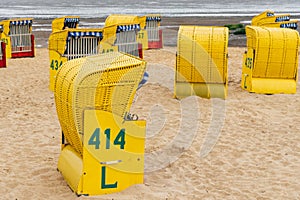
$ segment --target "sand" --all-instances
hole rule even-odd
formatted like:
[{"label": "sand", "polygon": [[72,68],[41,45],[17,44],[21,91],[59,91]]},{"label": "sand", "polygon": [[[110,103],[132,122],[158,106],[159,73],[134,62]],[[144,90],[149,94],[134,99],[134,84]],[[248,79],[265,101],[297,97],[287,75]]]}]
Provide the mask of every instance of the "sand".
[{"label": "sand", "polygon": [[145,59],[148,63],[147,70],[150,75],[149,82],[139,90],[131,111],[147,121],[147,130],[144,184],[136,185],[118,193],[92,197],[77,197],[70,189],[57,168],[61,140],[60,127],[57,117],[53,95],[48,89],[49,79],[49,58],[47,48],[36,48],[36,58],[8,59],[8,67],[0,69],[0,117],[0,145],[1,149],[0,164],[0,200],[61,199],[67,200],[78,199],[240,199],[300,199],[300,100],[299,83],[297,93],[293,95],[266,95],[250,93],[241,89],[240,85],[243,47],[230,47],[228,77],[229,81],[228,96],[227,100],[213,99],[205,99],[194,96],[179,100],[173,98],[174,71],[176,47],[165,46],[162,50],[145,50]]}]

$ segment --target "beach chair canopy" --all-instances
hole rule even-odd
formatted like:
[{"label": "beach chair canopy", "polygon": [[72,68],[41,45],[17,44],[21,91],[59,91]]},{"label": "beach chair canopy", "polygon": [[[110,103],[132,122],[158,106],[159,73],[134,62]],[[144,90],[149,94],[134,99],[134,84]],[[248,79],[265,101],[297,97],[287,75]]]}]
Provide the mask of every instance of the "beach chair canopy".
[{"label": "beach chair canopy", "polygon": [[82,154],[83,118],[83,110],[89,108],[101,110],[109,112],[121,117],[125,117],[126,112],[128,112],[134,97],[135,92],[142,79],[145,70],[146,64],[145,62],[133,56],[117,52],[110,52],[112,53],[101,54],[72,60],[64,64],[62,68],[58,72],[55,82],[55,99],[57,112],[63,133],[69,143],[75,148],[78,153]]},{"label": "beach chair canopy", "polygon": [[78,28],[78,27],[80,20],[79,16],[66,16],[58,18],[57,18],[52,21],[52,32],[63,30],[69,28]]},{"label": "beach chair canopy", "polygon": [[69,61],[70,60],[76,58],[83,57],[96,54],[98,53],[98,46],[103,37],[103,29],[65,29],[67,30],[58,31],[51,34],[49,38],[49,50],[52,50],[57,52],[61,55],[67,57]]}]

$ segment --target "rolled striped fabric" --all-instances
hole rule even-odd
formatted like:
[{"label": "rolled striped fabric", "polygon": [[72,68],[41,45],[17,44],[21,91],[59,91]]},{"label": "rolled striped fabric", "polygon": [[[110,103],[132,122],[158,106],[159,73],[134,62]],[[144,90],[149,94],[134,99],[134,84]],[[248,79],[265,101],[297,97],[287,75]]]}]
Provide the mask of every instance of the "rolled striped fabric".
[{"label": "rolled striped fabric", "polygon": [[144,75],[138,86],[137,90],[141,88],[148,80],[149,76],[149,75],[145,70]]}]

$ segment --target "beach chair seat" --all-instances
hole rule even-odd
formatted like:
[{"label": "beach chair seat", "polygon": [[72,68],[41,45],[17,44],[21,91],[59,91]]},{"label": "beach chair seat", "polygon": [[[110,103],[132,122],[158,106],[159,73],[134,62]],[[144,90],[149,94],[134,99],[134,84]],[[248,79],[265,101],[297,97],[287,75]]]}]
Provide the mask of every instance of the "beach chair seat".
[{"label": "beach chair seat", "polygon": [[178,34],[175,79],[175,96],[178,98],[183,98],[192,95],[196,95],[201,97],[210,98],[216,97],[225,99],[227,95],[227,88],[228,80],[227,76],[228,54],[228,28],[224,27],[187,26],[180,26]]},{"label": "beach chair seat", "polygon": [[244,60],[242,70],[242,79],[241,86],[242,88],[251,92],[271,94],[282,93],[296,93],[298,62],[299,34],[297,30],[265,27],[251,26],[246,26],[247,44],[247,51],[244,55]]},{"label": "beach chair seat", "polygon": [[102,54],[71,60],[65,63],[63,67],[58,71],[57,77],[55,83],[55,100],[57,113],[63,134],[62,152],[59,158],[58,168],[74,192],[78,194],[93,195],[110,193],[122,190],[133,184],[142,183],[143,181],[145,126],[145,121],[137,120],[129,121],[126,115],[129,111],[137,88],[142,79],[146,66],[146,62],[130,55],[118,52],[109,52],[111,53]]}]

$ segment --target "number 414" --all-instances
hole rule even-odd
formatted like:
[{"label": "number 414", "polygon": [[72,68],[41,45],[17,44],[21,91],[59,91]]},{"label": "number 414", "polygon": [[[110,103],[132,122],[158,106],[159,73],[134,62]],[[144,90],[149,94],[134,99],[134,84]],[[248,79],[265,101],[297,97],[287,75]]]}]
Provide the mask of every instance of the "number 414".
[{"label": "number 414", "polygon": [[[92,135],[91,136],[88,142],[88,145],[94,145],[95,147],[95,149],[100,149],[100,128],[96,128]],[[120,149],[124,149],[125,141],[125,129],[121,129],[115,138],[113,142],[114,145],[119,145],[120,147]],[[104,132],[103,132],[105,135],[106,143],[105,145],[106,149],[110,149],[111,131],[111,130],[109,127],[107,130],[106,128]]]}]

